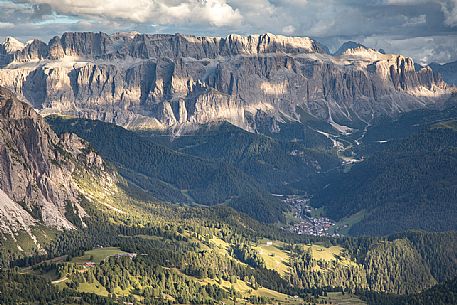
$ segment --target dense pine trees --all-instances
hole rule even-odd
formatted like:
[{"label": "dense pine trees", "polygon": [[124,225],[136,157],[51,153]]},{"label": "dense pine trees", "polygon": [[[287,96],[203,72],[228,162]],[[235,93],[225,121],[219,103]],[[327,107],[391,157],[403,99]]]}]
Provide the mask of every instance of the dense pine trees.
[{"label": "dense pine trees", "polygon": [[212,160],[194,156],[173,150],[159,144],[153,138],[144,136],[115,125],[96,121],[71,119],[71,120],[56,117],[48,118],[48,122],[57,133],[72,132],[90,142],[98,153],[106,160],[115,164],[122,175],[148,191],[160,200],[182,203],[197,203],[207,205],[226,203],[260,221],[265,222],[275,222],[283,220],[283,214],[285,207],[278,199],[271,195],[253,178],[234,166],[220,160]]},{"label": "dense pine trees", "polygon": [[[365,292],[372,291],[407,294],[419,292],[435,284],[437,279],[457,277],[454,251],[437,254],[448,246],[456,244],[457,233],[435,233],[411,232],[385,238],[343,238],[318,242],[322,247],[340,244],[347,249],[330,260],[316,259],[310,250],[303,250],[304,242],[315,242],[304,238],[295,240],[296,245],[285,243],[284,250],[290,253],[290,272],[282,277],[276,271],[266,269],[264,261],[252,245],[263,235],[255,231],[238,231],[220,222],[214,221],[206,223],[191,221],[185,224],[171,223],[133,227],[112,224],[94,219],[88,228],[61,234],[53,245],[49,246],[47,255],[15,261],[12,265],[24,266],[69,253],[69,258],[61,262],[36,265],[34,269],[39,273],[47,273],[55,269],[61,277],[69,277],[65,287],[72,290],[58,291],[44,281],[30,295],[39,290],[49,291],[49,303],[66,298],[82,300],[90,297],[75,292],[81,284],[88,283],[103,287],[116,301],[121,299],[120,291],[127,291],[128,296],[136,295],[144,299],[146,304],[157,304],[165,296],[172,296],[165,302],[178,303],[208,304],[236,296],[229,289],[221,288],[220,283],[235,283],[242,280],[254,290],[264,287],[291,295],[306,296],[318,292],[345,290],[360,293],[369,298],[380,298],[385,296]],[[116,246],[129,253],[136,253],[137,257],[111,257],[92,267],[84,267],[71,261],[72,257],[83,255],[83,251],[100,246]],[[11,287],[4,283],[1,289],[7,292],[3,294],[5,304],[14,304]],[[15,272],[7,272],[2,276],[17,277],[10,281],[33,281],[28,278],[22,278]],[[229,245],[223,253],[211,240],[216,239]],[[106,298],[100,298],[100,304],[113,301]],[[266,302],[262,298],[253,301]]]},{"label": "dense pine trees", "polygon": [[334,176],[327,181],[328,187],[314,198],[312,203],[318,205],[324,205],[331,218],[338,219],[350,215],[364,209],[365,213],[363,220],[352,227],[350,233],[358,235],[384,235],[411,229],[421,229],[431,231],[445,231],[457,229],[457,210],[455,206],[457,199],[457,177],[454,170],[457,166],[457,132],[451,129],[440,129],[427,130],[403,140],[386,143],[381,151],[368,157],[367,160],[353,166],[350,172]]},{"label": "dense pine trees", "polygon": [[370,305],[452,305],[457,304],[457,278],[454,279],[441,284],[439,284],[423,292],[417,294],[402,296],[365,291],[359,293],[362,299]]}]

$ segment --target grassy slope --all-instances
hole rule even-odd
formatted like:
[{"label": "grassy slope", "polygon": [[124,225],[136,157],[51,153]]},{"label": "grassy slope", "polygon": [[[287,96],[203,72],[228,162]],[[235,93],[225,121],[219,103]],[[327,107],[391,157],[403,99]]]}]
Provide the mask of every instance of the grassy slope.
[{"label": "grassy slope", "polygon": [[[289,267],[290,253],[289,253],[282,249],[285,245],[281,242],[277,241],[270,241],[264,240],[260,242],[256,246],[252,247],[258,252],[265,262],[267,268],[272,270],[276,270],[280,275],[284,276],[289,273]],[[266,243],[272,243],[270,244]]]},{"label": "grassy slope", "polygon": [[[191,276],[185,276],[204,285],[209,284],[215,284],[228,290],[232,287],[241,294],[243,298],[248,298],[251,296],[259,296],[268,298],[274,301],[292,305],[295,304],[302,304],[302,300],[287,295],[264,287],[260,287],[256,290],[251,288],[248,283],[238,279],[236,283],[231,283],[228,281],[223,281],[220,283],[213,279],[207,278],[201,279]],[[72,262],[79,264],[83,264],[89,261],[91,256],[94,256],[93,262],[99,263],[107,257],[117,254],[126,253],[115,247],[109,247],[107,248],[99,248],[87,251],[81,256],[73,258]],[[108,296],[108,292],[97,280],[93,283],[80,283],[77,289],[77,291],[84,293],[94,293],[101,296]],[[116,295],[128,295],[133,292],[133,286],[124,290],[118,288],[114,291]],[[217,238],[215,238],[210,241],[219,247],[224,248],[228,246],[228,244]],[[59,287],[65,287],[65,277],[63,280],[55,281],[54,284]],[[141,236],[146,239],[153,238],[152,236]],[[46,273],[42,273],[40,276],[47,277]],[[225,256],[227,253],[222,252]]]},{"label": "grassy slope", "polygon": [[284,304],[302,304],[303,300],[301,299],[296,299],[291,296],[266,288],[260,287],[256,290],[252,289],[249,284],[243,281],[238,279],[236,283],[231,283],[227,281],[223,281],[219,284],[217,281],[207,278],[202,280],[198,280],[203,284],[215,284],[226,289],[230,289],[232,287],[241,294],[243,298],[248,298],[251,296],[256,296],[269,298],[277,302],[280,302]]},{"label": "grassy slope", "polygon": [[76,257],[72,259],[72,262],[79,264],[83,264],[83,263],[91,261],[97,263],[99,263],[107,258],[107,257],[112,256],[118,254],[126,254],[127,252],[121,250],[117,247],[107,247],[105,248],[97,248],[92,250],[86,251],[85,252],[83,256]]},{"label": "grassy slope", "polygon": [[[214,284],[219,286],[228,290],[233,288],[242,295],[242,298],[248,298],[251,296],[267,297],[271,301],[290,305],[303,304],[303,300],[264,287],[260,287],[256,290],[252,289],[247,282],[239,279],[234,284],[224,280],[219,283],[213,279],[207,278],[201,279],[190,276],[186,277],[199,282],[204,285],[209,284]],[[270,257],[267,263],[267,267],[276,270],[278,267],[285,272],[282,274],[286,276],[287,268],[287,261],[289,258],[289,253],[280,249],[285,245],[278,241],[272,241],[272,245],[266,245],[267,240],[263,240],[255,247],[264,258]],[[72,262],[80,264],[89,261],[90,255],[94,256],[93,261],[98,263],[107,257],[115,254],[126,253],[113,246],[109,248],[99,248],[87,251],[81,256],[73,258]],[[305,249],[309,247],[312,248],[313,257],[317,259],[330,260],[334,260],[337,256],[341,255],[342,247],[326,247],[318,245],[307,246],[303,245]],[[341,293],[329,293],[328,296],[319,298],[322,300],[332,301],[333,304],[347,305],[351,304],[358,305],[366,304],[353,295],[341,295]],[[94,293],[103,296],[108,296],[108,291],[97,281],[93,283],[80,283],[77,290],[84,293]],[[214,238],[209,241],[223,251],[220,254],[227,255],[226,249],[230,246],[225,242],[218,238]],[[133,286],[122,291],[118,289],[114,292],[118,295],[127,295],[133,291]],[[65,281],[56,281],[55,286],[65,287]],[[151,236],[143,236],[143,238],[154,238]],[[46,277],[46,274],[41,275]]]},{"label": "grassy slope", "polygon": [[107,297],[109,293],[108,292],[105,287],[104,287],[97,281],[93,283],[80,283],[77,289],[78,292],[85,293],[93,293],[102,296]]},{"label": "grassy slope", "polygon": [[326,296],[320,298],[325,302],[327,300],[327,304],[344,305],[364,305],[367,304],[358,298],[358,297],[351,294],[347,294],[342,295],[342,293],[338,292],[331,292]]}]

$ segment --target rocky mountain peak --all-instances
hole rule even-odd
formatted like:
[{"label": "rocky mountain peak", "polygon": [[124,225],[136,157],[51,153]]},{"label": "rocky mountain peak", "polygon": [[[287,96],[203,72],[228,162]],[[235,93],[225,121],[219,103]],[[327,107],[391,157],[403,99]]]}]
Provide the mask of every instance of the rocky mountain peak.
[{"label": "rocky mountain peak", "polygon": [[54,38],[47,44],[37,40],[3,59],[3,66],[0,70],[0,84],[12,90],[44,114],[57,113],[107,121],[130,128],[179,129],[185,125],[195,126],[213,122],[228,121],[247,130],[256,130],[256,115],[281,120],[286,117],[290,120],[299,120],[299,108],[320,119],[346,125],[354,121],[367,122],[378,116],[396,114],[436,103],[447,97],[446,87],[439,75],[430,70],[415,71],[413,60],[402,55],[384,54],[354,42],[346,43],[335,56],[329,54],[324,46],[308,37],[291,37],[269,34],[243,36],[233,34],[226,37],[210,37],[186,35],[121,33],[110,35],[103,33],[68,32]]},{"label": "rocky mountain peak", "polygon": [[448,84],[455,86],[457,86],[457,61],[454,62],[446,63],[447,64],[431,63],[427,66],[434,71],[438,72]]},{"label": "rocky mountain peak", "polygon": [[85,213],[83,209],[79,204],[79,192],[73,180],[73,174],[78,167],[103,169],[104,164],[100,157],[91,151],[86,143],[74,135],[64,134],[60,139],[52,130],[40,115],[28,104],[19,100],[11,91],[0,87],[0,232],[9,235],[14,239],[20,231],[26,232],[35,241],[31,228],[37,224],[41,224],[58,229],[75,229],[75,219],[79,219],[79,224],[83,224]]},{"label": "rocky mountain peak", "polygon": [[2,45],[7,53],[11,53],[22,50],[25,46],[26,45],[13,37],[6,37],[5,41],[2,44]]},{"label": "rocky mountain peak", "polygon": [[258,35],[243,36],[237,35],[229,35],[226,39],[226,41],[238,43],[243,43],[246,45],[250,46],[246,52],[247,54],[264,53],[273,53],[282,52],[290,54],[309,53],[325,53],[325,49],[320,46],[317,42],[308,37],[294,37],[264,33],[266,34]]},{"label": "rocky mountain peak", "polygon": [[354,55],[372,53],[377,53],[384,54],[377,51],[375,50],[367,47],[357,42],[352,41],[348,41],[344,43],[340,46],[340,47],[334,54],[335,56],[350,55]]},{"label": "rocky mountain peak", "polygon": [[10,57],[10,62],[14,60],[21,62],[39,59],[58,59],[68,56],[75,56],[88,59],[106,59],[131,57],[136,58],[155,58],[162,54],[171,58],[182,57],[187,57],[199,59],[204,58],[215,58],[219,56],[252,55],[283,52],[288,54],[311,53],[326,53],[326,48],[308,37],[292,37],[270,34],[244,36],[232,34],[224,38],[218,37],[203,37],[178,34],[170,35],[158,34],[150,35],[133,32],[129,33],[117,33],[110,35],[104,33],[82,32],[66,32],[60,37],[54,37],[47,44],[37,39],[25,45],[15,42],[8,43],[8,52],[15,56]]}]

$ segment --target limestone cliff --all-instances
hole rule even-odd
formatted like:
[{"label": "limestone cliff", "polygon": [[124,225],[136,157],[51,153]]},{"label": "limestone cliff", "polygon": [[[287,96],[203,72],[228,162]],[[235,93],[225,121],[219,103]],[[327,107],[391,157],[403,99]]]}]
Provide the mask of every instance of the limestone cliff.
[{"label": "limestone cliff", "polygon": [[59,138],[52,130],[38,113],[26,103],[19,100],[8,90],[0,87],[0,232],[10,236],[14,239],[18,232],[25,230],[36,243],[31,228],[39,224],[58,229],[71,229],[76,227],[69,219],[69,215],[79,218],[79,223],[83,223],[86,214],[79,202],[79,194],[72,175],[78,167],[89,171],[95,168],[102,170],[104,166],[103,160],[89,148],[88,144],[75,135],[69,134],[64,134]]},{"label": "limestone cliff", "polygon": [[35,40],[24,45],[11,39],[0,47],[1,58],[0,83],[24,98],[43,114],[58,113],[103,120],[132,128],[173,128],[225,120],[248,130],[255,130],[256,116],[295,120],[300,118],[298,107],[323,120],[349,125],[352,121],[367,122],[378,116],[385,115],[391,116],[401,112],[424,107],[438,102],[447,96],[446,84],[429,67],[416,71],[412,59],[399,55],[385,54],[363,47],[346,48],[335,56],[330,55],[323,46],[307,37],[290,37],[268,34],[253,36],[230,35],[224,38],[175,35],[145,35],[134,33],[121,33],[110,35],[102,33],[66,33],[59,37],[54,37],[48,44]]}]

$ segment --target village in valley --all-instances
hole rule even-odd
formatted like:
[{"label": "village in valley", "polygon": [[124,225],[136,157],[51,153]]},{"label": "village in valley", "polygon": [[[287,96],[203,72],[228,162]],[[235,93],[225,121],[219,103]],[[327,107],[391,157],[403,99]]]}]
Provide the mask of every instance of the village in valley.
[{"label": "village in valley", "polygon": [[288,196],[284,196],[283,202],[291,206],[294,220],[287,229],[292,232],[301,235],[305,235],[335,237],[339,237],[341,234],[336,231],[336,223],[330,219],[321,215],[315,208],[309,205],[309,199],[307,196],[293,195]]}]

